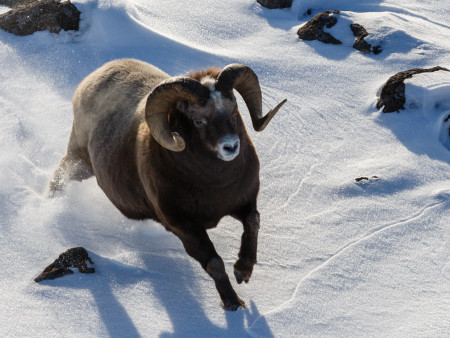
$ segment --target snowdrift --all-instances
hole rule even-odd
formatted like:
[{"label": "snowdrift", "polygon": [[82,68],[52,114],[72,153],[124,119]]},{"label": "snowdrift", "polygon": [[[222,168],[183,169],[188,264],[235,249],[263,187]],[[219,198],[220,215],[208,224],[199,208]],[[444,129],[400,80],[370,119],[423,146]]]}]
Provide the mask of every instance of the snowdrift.
[{"label": "snowdrift", "polygon": [[[448,74],[419,75],[406,82],[406,109],[399,113],[385,114],[375,108],[378,92],[385,81],[396,72],[417,67],[450,66],[450,12],[441,6],[417,1],[294,1],[292,9],[268,10],[251,0],[214,1],[205,6],[204,1],[102,0],[73,0],[81,13],[81,31],[55,34],[41,32],[22,38],[0,31],[0,253],[2,268],[0,273],[1,333],[6,336],[184,336],[444,336],[450,332],[448,313],[450,306],[450,143],[449,139],[450,79]],[[72,121],[71,95],[82,78],[107,61],[129,56],[149,62],[173,75],[213,65],[221,67],[233,62],[248,64],[259,75],[265,109],[286,96],[289,100],[264,132],[257,134],[248,128],[261,160],[261,189],[259,199],[261,222],[258,261],[249,285],[233,285],[248,306],[248,310],[224,313],[212,281],[185,252],[179,240],[152,221],[129,221],[114,208],[93,179],[71,183],[63,196],[50,200],[43,196],[48,180],[65,151]],[[85,246],[97,268],[94,275],[76,274],[38,284],[32,280],[67,247]],[[342,21],[329,30],[343,39],[340,47],[299,40],[295,32],[320,10],[342,9]],[[228,217],[209,233],[230,273],[239,248],[241,226]],[[366,27],[370,38],[384,49],[379,55],[365,55],[351,48],[354,38],[347,25],[352,20]],[[243,118],[249,127],[250,120],[243,108]],[[354,181],[364,175],[369,180]]]}]

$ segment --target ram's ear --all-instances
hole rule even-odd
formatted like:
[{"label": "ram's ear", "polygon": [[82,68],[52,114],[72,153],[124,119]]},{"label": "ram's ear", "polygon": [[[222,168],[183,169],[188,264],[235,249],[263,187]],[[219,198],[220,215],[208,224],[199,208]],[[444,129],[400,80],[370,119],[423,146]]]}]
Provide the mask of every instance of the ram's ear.
[{"label": "ram's ear", "polygon": [[181,100],[176,102],[176,109],[186,114],[188,113],[189,106],[188,102],[184,100]]}]

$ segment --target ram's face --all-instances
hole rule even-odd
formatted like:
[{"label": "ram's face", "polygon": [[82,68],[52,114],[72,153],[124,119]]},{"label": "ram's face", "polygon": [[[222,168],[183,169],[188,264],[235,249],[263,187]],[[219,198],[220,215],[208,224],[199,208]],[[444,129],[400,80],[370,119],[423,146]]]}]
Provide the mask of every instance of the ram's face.
[{"label": "ram's face", "polygon": [[245,134],[245,129],[238,111],[235,98],[233,94],[234,89],[241,95],[247,106],[252,121],[253,129],[262,132],[286,100],[282,101],[265,115],[262,114],[262,96],[257,76],[248,66],[237,64],[232,64],[227,66],[221,71],[214,74],[214,70],[210,71],[211,77],[205,76],[205,72],[195,72],[189,77],[173,77],[162,82],[148,95],[145,110],[145,117],[152,136],[161,146],[171,151],[178,152],[184,151],[189,144],[192,150],[207,152],[224,161],[232,161],[239,155],[240,147],[239,135]]},{"label": "ram's face", "polygon": [[235,97],[232,93],[228,94],[226,98],[221,92],[215,91],[213,86],[207,86],[210,90],[210,95],[205,105],[193,104],[186,101],[181,101],[177,102],[177,109],[182,112],[187,118],[187,122],[190,126],[192,142],[201,144],[204,151],[210,152],[219,159],[225,161],[232,161],[239,155],[240,147],[240,140],[237,131],[237,125],[241,122]]}]

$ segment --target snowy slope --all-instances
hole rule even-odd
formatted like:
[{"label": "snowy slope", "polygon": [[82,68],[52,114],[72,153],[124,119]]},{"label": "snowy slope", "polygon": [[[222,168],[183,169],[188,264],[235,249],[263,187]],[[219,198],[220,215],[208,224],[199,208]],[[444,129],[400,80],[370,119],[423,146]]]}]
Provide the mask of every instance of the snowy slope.
[{"label": "snowy slope", "polygon": [[[0,336],[81,336],[143,337],[164,336],[450,336],[450,153],[449,149],[450,73],[420,74],[406,82],[407,110],[386,115],[375,109],[377,94],[385,81],[396,72],[416,67],[450,66],[450,10],[440,2],[417,0],[393,1],[333,1],[295,0],[292,9],[266,10],[252,0],[205,1],[149,0],[73,0],[82,13],[81,31],[56,34],[41,32],[22,38],[0,31],[0,252],[2,267],[0,274]],[[120,57],[132,57],[147,61],[174,75],[212,65],[223,66],[236,61],[251,66],[259,76],[266,110],[285,98],[289,100],[263,134],[252,132],[242,99],[241,110],[260,157],[261,167],[259,262],[248,285],[232,284],[248,306],[245,311],[224,312],[212,281],[195,261],[187,256],[179,240],[152,221],[129,221],[114,208],[93,179],[70,184],[65,194],[51,201],[43,197],[47,181],[64,153],[72,123],[71,95],[82,78],[105,62]],[[32,280],[64,250],[81,245],[89,251],[97,269],[94,275],[79,274],[37,284]],[[314,14],[331,9],[344,10],[338,24],[329,31],[344,42],[340,47],[298,40],[296,30],[312,17],[304,14],[310,8]],[[209,233],[230,274],[240,245],[241,224],[227,217]],[[384,50],[380,55],[365,55],[353,49],[349,21],[361,23]],[[371,179],[357,183],[354,178],[363,176]]]}]

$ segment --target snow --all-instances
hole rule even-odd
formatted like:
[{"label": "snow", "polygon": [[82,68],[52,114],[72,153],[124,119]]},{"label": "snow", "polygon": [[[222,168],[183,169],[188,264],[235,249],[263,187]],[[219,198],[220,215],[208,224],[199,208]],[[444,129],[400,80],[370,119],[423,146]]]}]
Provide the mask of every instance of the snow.
[{"label": "snow", "polygon": [[448,151],[450,149],[450,73],[442,70],[431,73],[423,73],[406,81],[405,91],[407,100],[405,104],[411,111],[415,111],[421,118],[422,121],[420,131],[427,133],[428,137],[440,142]]},{"label": "snow", "polygon": [[[2,265],[0,274],[1,336],[110,336],[114,337],[157,336],[448,336],[450,331],[450,166],[450,72],[421,73],[406,81],[406,109],[399,113],[385,114],[375,108],[377,95],[385,81],[396,72],[417,67],[450,66],[450,10],[432,1],[331,1],[295,0],[292,9],[267,10],[252,0],[205,1],[149,0],[73,0],[82,13],[81,32],[39,33],[20,38],[0,30],[0,254]],[[210,65],[222,66],[236,62],[247,64],[258,74],[263,92],[263,106],[266,111],[286,97],[288,101],[262,134],[253,131],[243,100],[238,100],[249,132],[257,148],[261,164],[261,188],[259,198],[261,225],[257,265],[249,285],[232,284],[248,308],[231,313],[223,311],[213,281],[185,252],[179,240],[154,221],[130,221],[120,214],[97,186],[95,178],[70,184],[62,196],[48,200],[43,194],[50,177],[64,153],[72,124],[71,97],[79,81],[104,62],[121,57],[132,57],[147,61],[175,76]],[[66,248],[85,246],[95,264],[96,274],[86,275],[78,273],[38,284],[32,280]],[[346,42],[339,46],[300,41],[295,31],[312,17],[303,14],[310,8],[313,16],[323,10],[341,9],[343,19],[329,31]],[[231,276],[239,248],[242,225],[230,218],[225,218],[209,233]],[[369,33],[368,43],[381,41],[383,52],[378,55],[365,55],[352,48],[352,32],[344,26],[351,21],[363,25]],[[357,183],[354,179],[363,176],[370,178]]]}]

